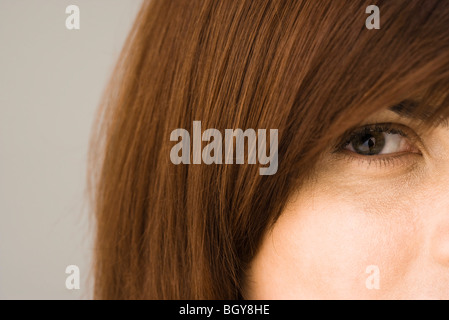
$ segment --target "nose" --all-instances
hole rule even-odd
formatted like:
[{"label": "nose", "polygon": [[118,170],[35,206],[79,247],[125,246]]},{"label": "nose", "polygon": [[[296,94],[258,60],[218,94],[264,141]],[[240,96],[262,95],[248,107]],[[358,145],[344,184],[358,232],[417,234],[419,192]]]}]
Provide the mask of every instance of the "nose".
[{"label": "nose", "polygon": [[445,164],[445,168],[440,168],[439,173],[440,173],[439,178],[434,180],[434,184],[431,190],[432,194],[427,198],[432,200],[428,203],[428,209],[432,211],[425,216],[428,218],[428,224],[430,232],[430,252],[433,260],[439,264],[449,268],[449,170]]},{"label": "nose", "polygon": [[427,190],[424,202],[425,202],[428,211],[425,215],[427,230],[430,231],[429,236],[430,251],[432,259],[439,264],[449,268],[449,142],[446,138],[449,132],[447,127],[435,129],[434,134],[438,143],[432,144],[432,157],[430,175],[431,179],[429,184],[426,183]]},{"label": "nose", "polygon": [[441,265],[445,266],[449,268],[449,208],[445,210],[447,212],[445,220],[440,220],[438,224],[434,228],[431,238],[430,252],[432,257],[435,262]]}]

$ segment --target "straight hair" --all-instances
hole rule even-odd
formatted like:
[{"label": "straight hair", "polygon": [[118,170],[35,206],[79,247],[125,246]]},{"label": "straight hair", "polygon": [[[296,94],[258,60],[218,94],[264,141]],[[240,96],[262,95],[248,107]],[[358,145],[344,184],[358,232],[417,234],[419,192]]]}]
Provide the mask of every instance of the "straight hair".
[{"label": "straight hair", "polygon": [[[449,61],[449,2],[437,0],[354,1],[298,0],[287,1],[253,0],[152,0],[143,2],[106,91],[94,127],[90,157],[89,183],[96,234],[95,247],[95,299],[244,299],[245,272],[258,249],[263,235],[276,221],[293,192],[298,190],[313,170],[317,159],[336,139],[374,113],[412,99],[418,102],[412,112],[429,114],[429,123],[448,115]],[[201,121],[204,128],[229,129],[278,129],[278,171],[272,175],[258,175],[259,166],[251,164],[172,164],[169,153],[175,142],[170,142],[170,132],[179,127],[191,132],[193,121]],[[380,8],[380,29],[367,30],[365,7],[374,4]]]}]

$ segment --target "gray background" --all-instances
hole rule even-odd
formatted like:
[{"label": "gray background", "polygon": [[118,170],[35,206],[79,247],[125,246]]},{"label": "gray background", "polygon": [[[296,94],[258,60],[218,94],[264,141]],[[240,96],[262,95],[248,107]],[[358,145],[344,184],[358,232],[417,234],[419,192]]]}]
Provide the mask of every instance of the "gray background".
[{"label": "gray background", "polygon": [[[0,299],[92,299],[91,255],[92,251],[92,229],[89,222],[85,192],[87,148],[95,112],[109,76],[142,0],[0,0]],[[81,275],[81,290],[69,290],[65,288],[66,267],[72,264],[79,266]],[[80,7],[80,30],[68,30],[65,25],[66,17],[65,9],[70,3]]]}]

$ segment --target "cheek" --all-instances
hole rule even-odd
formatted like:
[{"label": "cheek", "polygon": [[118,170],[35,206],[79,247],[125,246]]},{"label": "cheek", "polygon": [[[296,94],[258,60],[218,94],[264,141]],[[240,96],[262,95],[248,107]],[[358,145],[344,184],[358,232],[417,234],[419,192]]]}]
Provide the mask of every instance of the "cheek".
[{"label": "cheek", "polygon": [[[413,226],[398,215],[396,220],[379,213],[367,212],[367,203],[374,200],[357,201],[353,196],[350,202],[340,198],[331,196],[327,193],[319,195],[302,192],[302,197],[290,203],[271,231],[267,233],[259,253],[253,263],[252,270],[255,298],[292,298],[296,299],[307,298],[375,298],[380,292],[367,287],[367,279],[374,274],[370,266],[376,266],[380,272],[382,288],[391,287],[401,280],[404,271],[414,258]],[[390,205],[384,204],[384,210]],[[377,204],[377,209],[383,206]],[[390,210],[389,214],[395,215]]]}]

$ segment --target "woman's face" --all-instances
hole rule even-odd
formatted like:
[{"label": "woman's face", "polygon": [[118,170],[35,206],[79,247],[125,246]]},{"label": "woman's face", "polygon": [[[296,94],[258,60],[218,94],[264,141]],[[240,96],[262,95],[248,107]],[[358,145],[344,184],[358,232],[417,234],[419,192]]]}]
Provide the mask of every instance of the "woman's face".
[{"label": "woman's face", "polygon": [[[254,299],[449,299],[449,128],[440,125],[431,131],[419,133],[417,120],[402,117],[387,109],[368,119],[365,124],[377,124],[357,131],[343,140],[340,148],[327,150],[318,164],[314,178],[293,197],[272,229],[264,237],[260,250],[254,259],[250,268],[245,297]],[[380,123],[394,123],[386,127]]]}]

